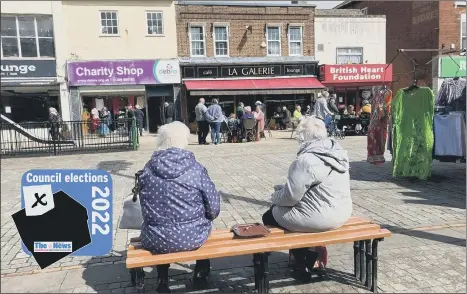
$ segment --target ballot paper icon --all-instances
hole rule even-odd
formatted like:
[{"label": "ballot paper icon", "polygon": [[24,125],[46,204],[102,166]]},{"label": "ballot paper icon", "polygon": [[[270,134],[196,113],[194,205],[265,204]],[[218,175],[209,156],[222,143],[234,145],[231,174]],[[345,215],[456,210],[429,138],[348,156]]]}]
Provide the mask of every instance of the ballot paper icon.
[{"label": "ballot paper icon", "polygon": [[52,185],[41,185],[27,186],[23,186],[23,197],[25,205],[25,212],[26,216],[35,216],[42,215],[47,212],[54,208],[54,201],[52,189]]},{"label": "ballot paper icon", "polygon": [[[27,215],[27,205],[25,200],[25,208],[12,215],[19,234],[23,243],[42,269],[73,253],[91,243],[91,237],[88,224],[88,218],[87,209],[81,204],[62,190],[53,194],[52,200],[46,204],[53,203],[54,207],[41,215]],[[39,196],[43,203],[45,199]]]}]

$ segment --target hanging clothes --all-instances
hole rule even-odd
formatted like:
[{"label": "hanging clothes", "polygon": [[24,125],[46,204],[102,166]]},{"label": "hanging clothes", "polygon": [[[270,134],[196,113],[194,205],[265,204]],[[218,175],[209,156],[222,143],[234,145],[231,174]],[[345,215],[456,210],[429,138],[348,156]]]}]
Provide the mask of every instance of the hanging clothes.
[{"label": "hanging clothes", "polygon": [[399,90],[393,100],[391,106],[392,128],[393,162],[393,177],[417,177],[425,181],[431,174],[431,169],[434,139],[433,128],[434,102],[434,95],[431,89],[427,87],[418,87],[413,89],[407,88]]},{"label": "hanging clothes", "polygon": [[466,78],[445,78],[438,92],[436,97],[435,104],[437,106],[445,107],[446,111],[465,111],[466,107]]},{"label": "hanging clothes", "polygon": [[377,90],[374,93],[372,101],[371,110],[372,111],[370,123],[368,127],[367,142],[367,161],[372,164],[379,165],[383,164],[386,161],[384,156],[388,130],[388,125],[392,96],[392,92],[389,90]]},{"label": "hanging clothes", "polygon": [[447,114],[439,114],[434,116],[434,156],[444,156],[465,157],[466,153],[466,138],[465,133],[466,129],[465,112],[451,112]]},{"label": "hanging clothes", "polygon": [[387,142],[386,146],[387,144],[387,149],[391,154],[392,155],[392,124],[391,120],[390,118],[388,125],[388,131]]}]

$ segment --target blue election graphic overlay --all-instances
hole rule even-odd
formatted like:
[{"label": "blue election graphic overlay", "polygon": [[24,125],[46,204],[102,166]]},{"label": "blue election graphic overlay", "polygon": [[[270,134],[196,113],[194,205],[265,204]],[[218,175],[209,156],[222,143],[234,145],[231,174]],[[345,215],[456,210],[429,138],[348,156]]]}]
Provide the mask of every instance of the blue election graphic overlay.
[{"label": "blue election graphic overlay", "polygon": [[[70,256],[102,256],[107,254],[111,251],[113,244],[113,189],[111,176],[108,172],[101,170],[59,170],[52,169],[48,170],[30,170],[23,174],[21,182],[21,209],[25,208],[25,191],[24,187],[30,186],[51,185],[54,196],[64,192],[87,209],[88,225],[91,238],[91,243],[70,254]],[[31,253],[22,242],[22,249],[26,254],[31,255]],[[37,202],[42,200],[36,196]]]}]

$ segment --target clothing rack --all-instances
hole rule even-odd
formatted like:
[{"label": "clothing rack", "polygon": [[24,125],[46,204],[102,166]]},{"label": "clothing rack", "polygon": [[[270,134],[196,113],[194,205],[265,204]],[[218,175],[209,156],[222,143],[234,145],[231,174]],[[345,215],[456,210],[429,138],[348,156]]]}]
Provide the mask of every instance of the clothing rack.
[{"label": "clothing rack", "polygon": [[439,55],[448,54],[448,55],[455,64],[460,68],[460,66],[451,55],[453,53],[459,53],[459,51],[442,49],[426,49],[420,48],[422,49],[397,49],[397,53],[394,57],[386,67],[385,70],[394,62],[397,57],[401,54],[409,61],[413,64],[413,70],[409,72],[395,75],[401,75],[413,74],[413,83],[415,84],[417,83],[416,72],[417,68],[420,64],[418,63],[416,59],[412,59],[405,53],[408,52],[438,52],[438,55],[433,58],[424,64],[424,68],[426,73],[427,66],[432,63],[435,59],[437,59]]}]

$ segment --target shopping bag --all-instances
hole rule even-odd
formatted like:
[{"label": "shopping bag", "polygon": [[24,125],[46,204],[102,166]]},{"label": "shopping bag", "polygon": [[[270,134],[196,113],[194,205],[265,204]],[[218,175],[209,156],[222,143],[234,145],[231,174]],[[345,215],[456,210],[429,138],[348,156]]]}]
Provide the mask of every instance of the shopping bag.
[{"label": "shopping bag", "polygon": [[141,230],[143,220],[139,198],[139,197],[134,200],[133,194],[124,200],[123,207],[123,214],[119,226],[120,229],[128,229]]}]

